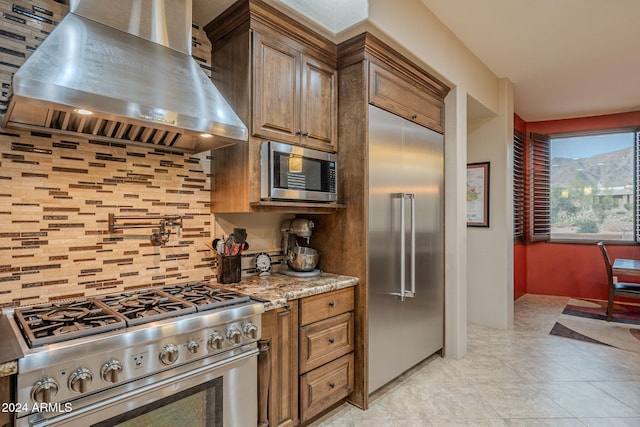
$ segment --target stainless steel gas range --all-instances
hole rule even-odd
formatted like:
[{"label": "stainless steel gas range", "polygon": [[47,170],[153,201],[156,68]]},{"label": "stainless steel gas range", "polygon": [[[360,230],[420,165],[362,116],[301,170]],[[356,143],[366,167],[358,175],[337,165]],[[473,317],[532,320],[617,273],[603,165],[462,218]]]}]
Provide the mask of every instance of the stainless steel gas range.
[{"label": "stainless steel gas range", "polygon": [[14,404],[16,426],[99,426],[130,425],[177,426],[254,426],[257,419],[257,342],[261,334],[261,316],[263,304],[235,292],[198,282],[156,289],[149,289],[15,309],[10,318],[12,327],[19,338],[24,355],[18,362],[17,395]]}]

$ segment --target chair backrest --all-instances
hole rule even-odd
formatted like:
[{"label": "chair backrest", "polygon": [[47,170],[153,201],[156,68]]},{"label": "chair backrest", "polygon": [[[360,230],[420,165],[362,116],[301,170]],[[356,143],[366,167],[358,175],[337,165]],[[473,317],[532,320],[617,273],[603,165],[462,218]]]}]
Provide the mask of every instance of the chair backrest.
[{"label": "chair backrest", "polygon": [[604,242],[601,241],[597,243],[597,244],[601,251],[604,259],[607,273],[608,281],[608,285],[611,289],[613,286],[613,277],[612,266],[608,252],[605,246]]}]

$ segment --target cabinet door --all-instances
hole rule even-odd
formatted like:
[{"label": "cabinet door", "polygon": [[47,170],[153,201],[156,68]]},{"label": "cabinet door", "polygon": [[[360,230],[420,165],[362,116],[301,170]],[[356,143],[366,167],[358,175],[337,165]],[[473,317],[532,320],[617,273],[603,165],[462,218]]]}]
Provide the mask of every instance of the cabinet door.
[{"label": "cabinet door", "polygon": [[253,109],[253,134],[257,136],[291,142],[299,142],[299,135],[300,125],[299,121],[300,53],[296,50],[279,41],[262,34],[254,32],[254,86]]},{"label": "cabinet door", "polygon": [[370,68],[369,102],[374,105],[413,122],[429,128],[438,132],[444,132],[443,109],[443,101],[429,94],[427,89],[411,83],[396,75],[381,66],[371,63]]},{"label": "cabinet door", "polygon": [[353,391],[354,383],[354,357],[352,352],[323,366],[301,376],[300,383],[300,395],[301,419],[303,422],[315,416],[328,409],[337,402],[347,396]]},{"label": "cabinet door", "polygon": [[[12,387],[11,385],[14,380],[14,376],[8,376],[0,377],[0,402],[5,403],[15,401],[12,397]],[[4,411],[0,411],[0,426],[8,426],[13,425],[13,417],[11,413],[3,410]]]},{"label": "cabinet door", "polygon": [[302,135],[301,144],[328,151],[337,151],[337,71],[329,66],[309,57],[302,55],[302,90],[300,103],[301,107],[301,125]]},{"label": "cabinet door", "polygon": [[294,302],[289,307],[265,312],[262,318],[263,338],[270,338],[271,370],[268,405],[269,426],[283,427],[296,426],[299,422],[298,399],[298,305]]}]

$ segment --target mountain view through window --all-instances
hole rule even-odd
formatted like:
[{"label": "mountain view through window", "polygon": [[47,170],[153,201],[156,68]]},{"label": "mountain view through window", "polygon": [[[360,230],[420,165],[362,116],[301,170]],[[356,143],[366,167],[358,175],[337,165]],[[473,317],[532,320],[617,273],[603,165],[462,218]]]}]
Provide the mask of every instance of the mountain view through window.
[{"label": "mountain view through window", "polygon": [[635,164],[634,159],[635,133],[631,132],[555,138],[551,138],[551,239],[634,240],[634,208],[635,204],[634,177]]}]

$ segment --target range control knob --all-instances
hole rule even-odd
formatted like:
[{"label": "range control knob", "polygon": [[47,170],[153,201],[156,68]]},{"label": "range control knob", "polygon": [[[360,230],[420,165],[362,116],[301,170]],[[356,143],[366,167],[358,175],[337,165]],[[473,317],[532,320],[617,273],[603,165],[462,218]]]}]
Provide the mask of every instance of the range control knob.
[{"label": "range control knob", "polygon": [[248,338],[253,339],[257,339],[258,337],[258,330],[257,326],[252,323],[247,323],[244,327],[244,333]]},{"label": "range control knob", "polygon": [[198,342],[194,340],[190,340],[187,345],[187,348],[189,352],[193,354],[197,353],[198,350],[200,345],[199,344]]},{"label": "range control knob", "polygon": [[228,330],[227,335],[227,339],[231,342],[235,344],[239,344],[240,342],[241,337],[241,333],[239,329],[235,327],[233,327]]},{"label": "range control knob", "polygon": [[210,336],[208,343],[209,347],[213,350],[220,350],[222,346],[223,338],[217,331],[214,331]]},{"label": "range control knob", "polygon": [[166,344],[162,349],[159,356],[162,363],[166,365],[171,365],[177,360],[179,353],[178,347],[174,344]]},{"label": "range control knob", "polygon": [[34,401],[41,403],[51,403],[53,398],[55,397],[58,391],[59,387],[58,383],[54,379],[50,377],[44,377],[36,382],[32,387],[31,396]]},{"label": "range control knob", "polygon": [[120,372],[124,369],[121,362],[115,359],[111,359],[102,366],[101,371],[101,378],[106,382],[115,383],[118,381]]},{"label": "range control knob", "polygon": [[73,371],[69,377],[68,381],[68,385],[69,389],[75,392],[82,393],[86,392],[88,387],[91,383],[93,379],[93,375],[91,371],[86,368],[80,367]]}]

